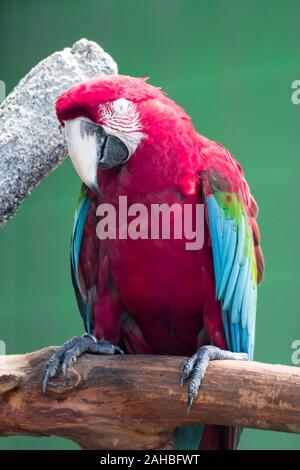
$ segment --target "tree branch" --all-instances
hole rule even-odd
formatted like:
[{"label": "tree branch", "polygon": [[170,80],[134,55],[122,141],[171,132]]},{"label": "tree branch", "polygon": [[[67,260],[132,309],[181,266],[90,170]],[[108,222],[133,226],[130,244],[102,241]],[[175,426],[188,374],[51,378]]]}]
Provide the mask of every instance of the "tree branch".
[{"label": "tree branch", "polygon": [[96,76],[117,73],[117,65],[109,55],[96,43],[82,38],[71,47],[55,53],[42,61],[29,72],[0,106],[0,229],[4,226],[7,220],[12,217],[22,201],[31,191],[47,174],[61,163],[67,154],[67,148],[64,135],[55,116],[55,101],[60,94],[72,86]]},{"label": "tree branch", "polygon": [[163,356],[106,356],[83,355],[64,377],[60,376],[50,380],[47,394],[41,392],[41,383],[44,367],[54,347],[23,355],[0,356],[0,435],[26,434],[35,435],[57,435],[73,440],[85,449],[155,449],[169,446],[173,429],[180,424],[205,423],[231,425],[296,433],[300,433],[300,369],[286,366],[234,361],[217,361],[210,364],[198,396],[188,414],[186,405],[187,397],[186,387],[179,387],[179,371],[184,358]]}]

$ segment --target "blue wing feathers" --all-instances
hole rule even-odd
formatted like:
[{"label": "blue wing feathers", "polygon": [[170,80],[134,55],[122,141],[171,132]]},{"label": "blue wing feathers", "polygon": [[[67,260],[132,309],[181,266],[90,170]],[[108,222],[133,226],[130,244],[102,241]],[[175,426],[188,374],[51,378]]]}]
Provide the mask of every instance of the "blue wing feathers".
[{"label": "blue wing feathers", "polygon": [[[88,212],[90,207],[90,203],[87,197],[82,202],[75,214],[74,227],[73,231],[72,244],[73,261],[73,265],[75,272],[75,276],[78,282],[78,264],[79,260],[80,248],[83,232],[84,226]],[[80,289],[79,281],[78,286]]]},{"label": "blue wing feathers", "polygon": [[225,333],[226,341],[229,346],[231,343],[230,329],[229,324],[228,312],[223,310],[223,321]]},{"label": "blue wing feathers", "polygon": [[247,328],[249,332],[249,335],[252,336],[254,335],[255,313],[256,313],[256,303],[257,299],[256,298],[257,290],[256,286],[252,285],[251,300],[251,304],[249,307],[249,312],[250,310],[251,314],[252,315],[248,314],[247,319]]},{"label": "blue wing feathers", "polygon": [[78,272],[80,250],[86,218],[90,208],[90,202],[83,189],[81,193],[79,200],[79,204],[75,213],[73,230],[71,242],[71,264],[72,278],[80,311],[82,315],[87,332],[90,333],[91,327],[91,319],[90,314],[87,303],[88,299],[86,293],[80,284]]},{"label": "blue wing feathers", "polygon": [[[228,250],[226,258],[224,265],[224,269],[222,273],[222,276],[218,293],[218,300],[222,299],[227,286],[228,281],[232,268],[235,256],[236,249],[237,235],[237,231],[236,227],[232,224],[231,225],[231,233]],[[215,256],[214,252],[212,256]]]},{"label": "blue wing feathers", "polygon": [[[224,296],[223,305],[224,309],[228,309],[231,305],[232,299],[234,294],[237,281],[240,269],[240,265],[238,263],[236,259],[235,260],[231,270],[226,289],[225,298]],[[237,259],[237,254],[236,257]]]},{"label": "blue wing feathers", "polygon": [[221,256],[222,240],[221,221],[221,217],[220,210],[215,199],[216,198],[208,198],[208,204],[210,216],[214,222],[211,225],[211,229],[213,233],[212,239],[213,249],[216,254],[214,258],[214,269],[216,278],[216,282],[217,290],[220,281],[221,271]]},{"label": "blue wing feathers", "polygon": [[247,273],[249,264],[248,259],[240,269],[239,271],[239,275],[236,283],[235,290],[234,298],[232,303],[231,312],[231,322],[234,323],[238,323],[240,320],[240,316],[242,303],[246,280]]},{"label": "blue wing feathers", "polygon": [[235,339],[235,344],[234,351],[239,352],[241,352],[240,337],[240,325],[238,324],[234,324],[233,326],[232,324],[233,335]]},{"label": "blue wing feathers", "polygon": [[252,276],[252,259],[249,255],[249,240],[250,228],[245,225],[249,223],[245,211],[238,222],[231,217],[229,212],[222,209],[219,205],[214,195],[210,194],[206,198],[211,236],[216,285],[217,300],[221,301],[222,305],[224,329],[228,348],[236,352],[248,352],[249,356],[253,358],[256,299],[257,286]]},{"label": "blue wing feathers", "polygon": [[243,265],[246,259],[245,252],[245,242],[246,238],[245,233],[245,221],[244,216],[242,216],[238,229],[238,240],[237,253],[238,257],[237,262],[241,265]]},{"label": "blue wing feathers", "polygon": [[222,272],[223,272],[225,267],[226,261],[228,255],[228,251],[230,242],[232,228],[232,224],[230,223],[226,223],[224,222],[223,236],[222,241],[222,251],[221,255],[222,259]]},{"label": "blue wing feathers", "polygon": [[242,328],[241,333],[241,337],[242,351],[248,351],[248,334],[247,330]]},{"label": "blue wing feathers", "polygon": [[247,326],[247,317],[249,309],[250,301],[251,288],[250,269],[247,274],[247,278],[246,280],[243,298],[242,304],[241,315],[241,320],[242,328],[246,328]]}]

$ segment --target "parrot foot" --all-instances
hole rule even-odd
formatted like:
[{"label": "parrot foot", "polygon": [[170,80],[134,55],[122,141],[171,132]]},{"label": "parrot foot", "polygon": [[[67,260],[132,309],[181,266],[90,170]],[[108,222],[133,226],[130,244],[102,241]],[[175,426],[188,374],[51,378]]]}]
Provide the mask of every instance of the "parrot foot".
[{"label": "parrot foot", "polygon": [[236,353],[224,350],[221,349],[212,345],[200,347],[197,352],[183,364],[181,374],[181,385],[190,377],[191,377],[188,388],[188,410],[189,410],[195,397],[197,396],[200,386],[210,361],[215,360],[248,360],[248,355],[245,353]]},{"label": "parrot foot", "polygon": [[77,358],[84,353],[90,353],[107,355],[120,354],[124,354],[121,348],[112,344],[105,340],[98,340],[92,335],[86,334],[82,336],[75,337],[65,343],[56,351],[52,355],[47,363],[44,374],[42,385],[43,392],[46,393],[48,382],[50,377],[54,377],[59,369],[60,368],[64,376],[65,375],[69,366],[76,362]]}]

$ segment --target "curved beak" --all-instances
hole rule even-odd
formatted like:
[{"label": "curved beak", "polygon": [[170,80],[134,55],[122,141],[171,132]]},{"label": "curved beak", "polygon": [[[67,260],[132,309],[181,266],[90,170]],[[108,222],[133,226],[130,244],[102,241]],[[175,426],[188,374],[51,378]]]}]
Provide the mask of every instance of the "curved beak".
[{"label": "curved beak", "polygon": [[66,139],[70,156],[75,169],[82,180],[90,189],[99,192],[98,181],[97,177],[98,169],[107,169],[115,167],[124,163],[129,158],[129,152],[127,146],[117,137],[106,133],[102,127],[85,118],[76,118],[65,122],[65,129]]}]

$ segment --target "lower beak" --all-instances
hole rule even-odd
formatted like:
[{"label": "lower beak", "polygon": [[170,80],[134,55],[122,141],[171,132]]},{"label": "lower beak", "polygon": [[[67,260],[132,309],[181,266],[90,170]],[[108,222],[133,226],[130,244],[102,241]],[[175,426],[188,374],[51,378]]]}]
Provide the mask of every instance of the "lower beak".
[{"label": "lower beak", "polygon": [[98,158],[98,167],[102,169],[107,169],[115,167],[125,163],[128,158],[129,154],[128,150],[126,146],[118,137],[110,135],[106,135],[105,140],[99,146],[97,150]]}]

